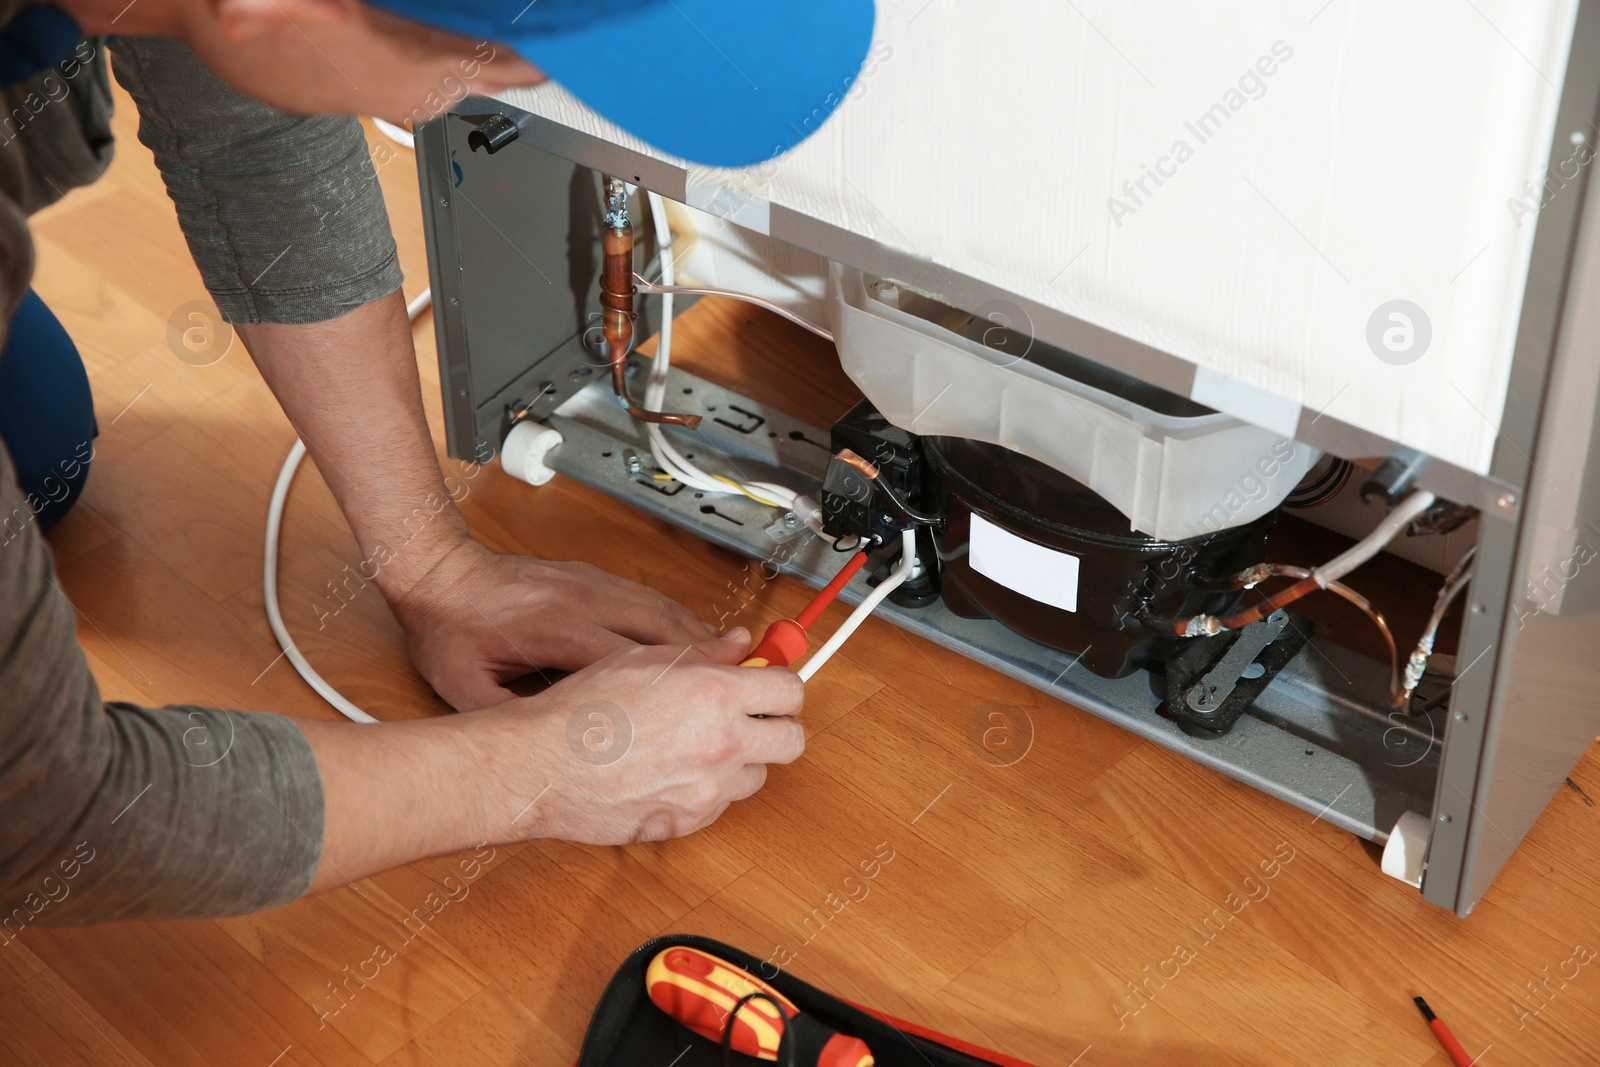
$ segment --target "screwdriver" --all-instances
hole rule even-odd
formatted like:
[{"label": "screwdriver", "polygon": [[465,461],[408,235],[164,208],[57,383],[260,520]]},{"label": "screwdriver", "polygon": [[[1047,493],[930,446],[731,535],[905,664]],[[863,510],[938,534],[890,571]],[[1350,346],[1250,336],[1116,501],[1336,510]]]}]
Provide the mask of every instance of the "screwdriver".
[{"label": "screwdriver", "polygon": [[855,554],[841,570],[794,619],[779,619],[770,625],[760,641],[740,665],[757,667],[774,666],[789,666],[805,654],[808,646],[807,632],[866,562],[867,556],[864,551]]},{"label": "screwdriver", "polygon": [[1466,1051],[1442,1020],[1438,1019],[1423,997],[1417,996],[1412,999],[1423,1015],[1433,1033],[1450,1058],[1452,1063],[1458,1067],[1471,1067],[1476,1061]]},{"label": "screwdriver", "polygon": [[[706,1039],[722,1043],[725,1028],[731,1027],[731,1046],[734,1051],[775,1063],[788,1020],[800,1015],[799,1009],[772,987],[718,957],[687,946],[673,946],[657,954],[647,968],[645,979],[648,994],[655,1005],[680,1023]],[[865,1043],[857,1038],[836,1033],[825,1043],[815,1067],[873,1067],[875,1060]],[[740,1000],[752,994],[761,994],[773,1000],[752,999],[744,1004],[729,1024],[728,1017]],[[774,1004],[781,1006],[781,1019]]]}]

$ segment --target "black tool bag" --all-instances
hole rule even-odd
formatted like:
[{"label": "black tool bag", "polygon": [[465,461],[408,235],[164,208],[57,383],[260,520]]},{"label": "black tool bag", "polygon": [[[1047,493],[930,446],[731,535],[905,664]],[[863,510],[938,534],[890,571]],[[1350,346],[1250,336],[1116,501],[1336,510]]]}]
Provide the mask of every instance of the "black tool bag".
[{"label": "black tool bag", "polygon": [[[722,1067],[723,1048],[676,1021],[650,1001],[645,984],[646,969],[657,954],[670,947],[684,946],[712,954],[760,979],[793,1002],[802,1014],[788,1035],[801,1043],[796,1067],[815,1067],[815,1050],[808,1059],[803,1050],[807,1044],[820,1043],[806,1021],[820,1023],[832,1030],[860,1038],[870,1047],[878,1067],[1027,1067],[1022,1061],[990,1053],[898,1020],[891,1022],[830,995],[780,970],[771,978],[772,964],[711,938],[680,934],[655,938],[633,951],[610,980],[593,1014],[576,1067],[637,1067],[654,1064],[682,1067]],[[730,1053],[727,1062],[742,1067],[771,1063],[738,1053]],[[778,1059],[778,1067],[786,1067],[787,1046]]]}]

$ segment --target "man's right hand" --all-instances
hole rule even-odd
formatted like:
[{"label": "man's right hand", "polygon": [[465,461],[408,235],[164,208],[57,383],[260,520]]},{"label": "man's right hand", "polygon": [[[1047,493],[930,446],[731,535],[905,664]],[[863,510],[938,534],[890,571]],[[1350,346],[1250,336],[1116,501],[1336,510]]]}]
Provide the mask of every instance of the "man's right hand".
[{"label": "man's right hand", "polygon": [[736,667],[748,653],[751,639],[741,628],[718,640],[678,646],[634,646],[614,652],[535,697],[509,701],[475,713],[366,725],[318,720],[297,721],[317,760],[325,803],[321,856],[309,891],[316,893],[412,860],[482,844],[550,837],[596,844],[617,844],[682,836],[712,823],[731,803],[755,793],[765,781],[767,764],[793,762],[804,751],[804,729],[795,718],[803,701],[803,683],[787,669]]},{"label": "man's right hand", "polygon": [[[715,821],[730,804],[753,794],[765,783],[767,764],[794,762],[805,749],[804,729],[795,718],[803,702],[804,684],[788,669],[737,667],[752,645],[749,634],[740,628],[722,638],[684,646],[638,646],[615,652],[536,696],[468,716],[468,720],[494,716],[489,757],[497,767],[492,779],[510,787],[501,804],[491,804],[486,835],[490,841],[553,837],[596,845],[667,839],[689,834]],[[503,808],[503,824],[496,826],[494,810]]]}]

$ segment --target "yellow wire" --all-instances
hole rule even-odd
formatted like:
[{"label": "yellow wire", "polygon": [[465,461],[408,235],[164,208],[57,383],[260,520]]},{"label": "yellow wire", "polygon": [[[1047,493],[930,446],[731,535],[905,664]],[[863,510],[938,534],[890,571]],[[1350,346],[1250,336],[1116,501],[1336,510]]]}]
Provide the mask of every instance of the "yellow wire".
[{"label": "yellow wire", "polygon": [[[731,486],[739,492],[756,502],[769,507],[778,508],[782,506],[777,503],[766,499],[751,492],[735,480],[722,476],[713,474],[709,477]],[[671,475],[659,472],[652,476],[655,481],[671,481],[675,480]]]},{"label": "yellow wire", "polygon": [[723,476],[713,474],[711,477],[716,480],[732,486],[744,495],[757,502],[766,506],[777,508],[781,506],[776,503],[758,496],[750,491],[738,482]]}]

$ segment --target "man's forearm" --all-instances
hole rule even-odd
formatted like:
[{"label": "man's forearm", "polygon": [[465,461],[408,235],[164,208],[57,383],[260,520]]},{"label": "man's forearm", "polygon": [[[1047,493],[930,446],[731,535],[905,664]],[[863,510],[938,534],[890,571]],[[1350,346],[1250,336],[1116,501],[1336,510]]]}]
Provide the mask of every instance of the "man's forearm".
[{"label": "man's forearm", "polygon": [[361,578],[375,581],[392,603],[398,600],[447,553],[469,536],[441,474],[424,415],[415,351],[402,293],[398,290],[333,320],[301,325],[266,323],[237,325],[238,332],[325,479],[355,533],[361,552]]},{"label": "man's forearm", "polygon": [[630,643],[673,644],[701,640],[711,632],[701,619],[654,591],[581,564],[497,554],[472,539],[454,502],[467,492],[463,476],[442,478],[423,413],[414,347],[399,291],[335,319],[306,325],[258,324],[238,327],[256,361],[318,465],[356,535],[362,556],[353,566],[358,581],[376,581],[406,632],[413,663],[444,700],[461,710],[489,707],[513,696],[503,683],[540,666],[577,670]]},{"label": "man's forearm", "polygon": [[321,776],[325,813],[320,859],[308,893],[321,892],[416,859],[535,834],[540,824],[532,811],[515,826],[501,812],[513,799],[508,789],[485,772],[486,755],[498,734],[487,719],[450,716],[369,727],[351,723],[302,720],[297,722],[316,756]]}]

